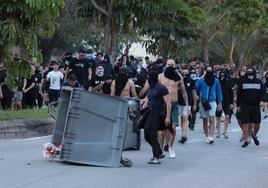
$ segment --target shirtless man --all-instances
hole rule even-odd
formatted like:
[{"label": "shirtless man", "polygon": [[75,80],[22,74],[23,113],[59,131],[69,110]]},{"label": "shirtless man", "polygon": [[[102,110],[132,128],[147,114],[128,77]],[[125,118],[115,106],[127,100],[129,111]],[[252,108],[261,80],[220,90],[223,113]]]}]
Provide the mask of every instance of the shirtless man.
[{"label": "shirtless man", "polygon": [[[188,106],[188,98],[183,81],[181,75],[177,74],[175,70],[175,61],[171,59],[168,59],[166,63],[166,68],[165,72],[159,75],[158,78],[160,84],[164,85],[168,89],[172,105],[171,115],[172,119],[172,133],[169,128],[167,132],[168,140],[168,149],[170,156],[170,158],[175,158],[176,155],[173,149],[173,145],[176,134],[176,124],[178,124],[178,103],[177,105],[178,99],[178,87],[181,91],[182,95],[185,102],[186,106]],[[159,135],[160,144],[163,148],[164,138],[164,131],[161,131]]]},{"label": "shirtless man", "polygon": [[111,88],[111,96],[116,96],[129,98],[130,96],[132,97],[136,97],[137,95],[135,90],[135,86],[133,81],[127,77],[129,76],[124,71],[120,71],[115,79],[115,80],[112,81]]}]

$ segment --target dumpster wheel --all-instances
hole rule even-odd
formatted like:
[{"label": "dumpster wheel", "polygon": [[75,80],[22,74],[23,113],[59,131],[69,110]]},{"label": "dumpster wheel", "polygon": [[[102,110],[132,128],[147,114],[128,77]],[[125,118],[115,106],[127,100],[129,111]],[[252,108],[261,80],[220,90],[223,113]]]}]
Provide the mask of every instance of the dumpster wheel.
[{"label": "dumpster wheel", "polygon": [[130,160],[126,158],[122,158],[120,162],[123,166],[127,167],[131,167],[132,165],[132,164],[131,160]]}]

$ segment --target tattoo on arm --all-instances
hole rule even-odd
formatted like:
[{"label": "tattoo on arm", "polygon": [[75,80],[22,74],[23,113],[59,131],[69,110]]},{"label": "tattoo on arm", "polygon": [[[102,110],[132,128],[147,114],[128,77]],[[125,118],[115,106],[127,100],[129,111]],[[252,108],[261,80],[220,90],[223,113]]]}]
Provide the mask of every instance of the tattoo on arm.
[{"label": "tattoo on arm", "polygon": [[180,83],[180,87],[184,101],[187,107],[188,105],[189,107],[188,101],[188,97],[184,84],[183,80],[181,80]]}]

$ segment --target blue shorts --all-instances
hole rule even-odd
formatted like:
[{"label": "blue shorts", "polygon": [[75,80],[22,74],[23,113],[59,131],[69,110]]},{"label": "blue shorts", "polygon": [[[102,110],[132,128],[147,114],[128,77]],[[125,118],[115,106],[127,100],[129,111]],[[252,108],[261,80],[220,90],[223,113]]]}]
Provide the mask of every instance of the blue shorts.
[{"label": "blue shorts", "polygon": [[177,102],[172,102],[171,114],[172,122],[173,124],[178,125],[178,106]]}]

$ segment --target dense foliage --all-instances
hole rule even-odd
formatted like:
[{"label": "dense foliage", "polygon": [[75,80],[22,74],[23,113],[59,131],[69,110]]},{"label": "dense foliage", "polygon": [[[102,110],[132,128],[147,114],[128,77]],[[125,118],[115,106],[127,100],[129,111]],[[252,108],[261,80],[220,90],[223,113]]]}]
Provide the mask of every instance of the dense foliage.
[{"label": "dense foliage", "polygon": [[149,53],[167,58],[172,57],[184,62],[195,57],[202,59],[206,62],[235,63],[239,65],[253,63],[267,64],[267,27],[268,21],[267,16],[268,2],[260,0],[177,0],[73,0],[0,0],[0,61],[5,63],[5,67],[9,70],[9,78],[10,82],[15,76],[26,76],[29,72],[29,61],[36,65],[43,62],[42,57],[44,57],[44,63],[48,62],[54,49],[57,49],[57,53],[69,49],[77,49],[79,45],[91,45],[97,50],[102,50],[111,55],[114,62],[123,44],[129,48],[134,41],[142,42]]}]

